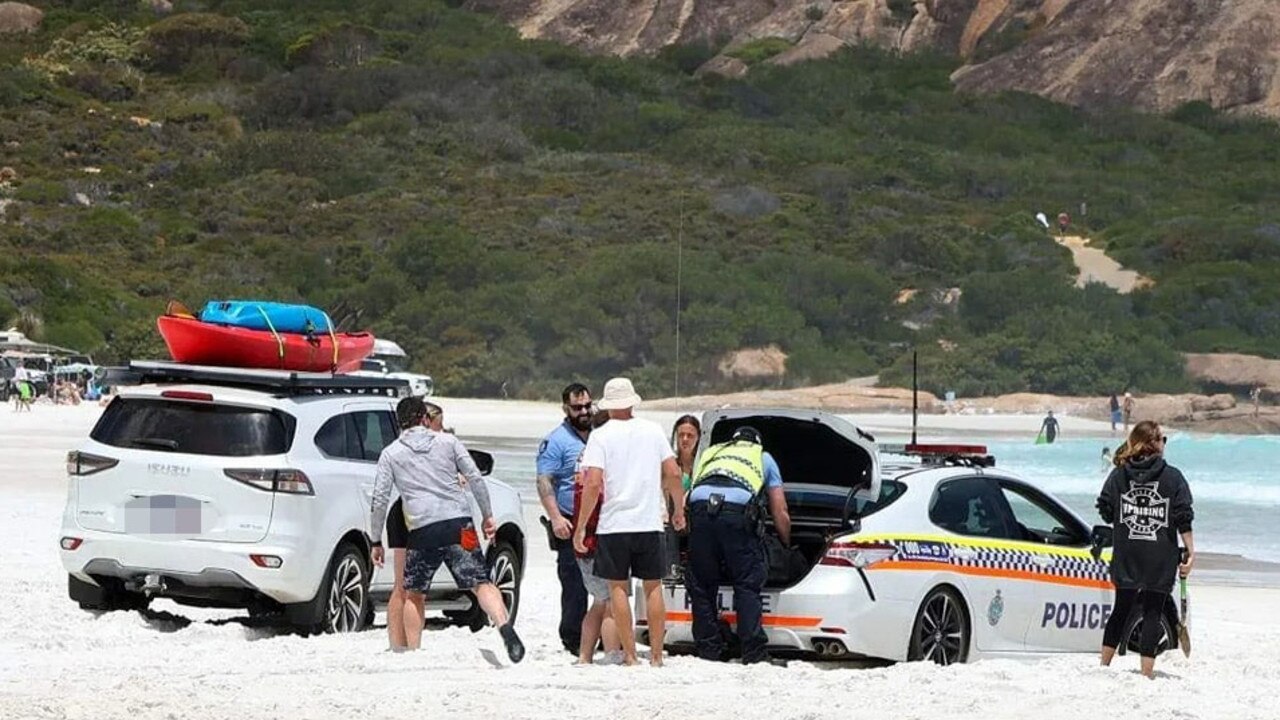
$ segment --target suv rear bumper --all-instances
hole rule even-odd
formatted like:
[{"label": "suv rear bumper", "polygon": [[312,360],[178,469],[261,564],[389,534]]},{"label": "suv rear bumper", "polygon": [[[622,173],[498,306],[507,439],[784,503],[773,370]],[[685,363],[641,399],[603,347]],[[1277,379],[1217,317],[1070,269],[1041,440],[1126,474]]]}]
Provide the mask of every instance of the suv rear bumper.
[{"label": "suv rear bumper", "polygon": [[[181,540],[169,541],[130,535],[65,528],[63,534],[82,538],[83,542],[76,550],[59,550],[63,565],[69,574],[83,581],[98,584],[96,578],[117,578],[128,588],[140,591],[146,575],[158,575],[167,588],[154,595],[179,600],[203,600],[222,605],[250,605],[257,595],[282,604],[307,602],[314,598],[320,579],[304,568],[300,552],[290,547],[267,542],[247,544]],[[282,564],[276,569],[260,567],[250,559],[250,554],[280,557]]]}]

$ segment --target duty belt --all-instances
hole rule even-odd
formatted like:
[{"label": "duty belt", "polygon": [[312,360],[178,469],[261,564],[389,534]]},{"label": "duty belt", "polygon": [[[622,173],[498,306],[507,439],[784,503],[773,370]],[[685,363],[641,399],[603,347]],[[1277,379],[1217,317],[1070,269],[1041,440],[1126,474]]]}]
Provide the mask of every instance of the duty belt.
[{"label": "duty belt", "polygon": [[[721,503],[719,513],[738,514],[747,514],[749,510],[749,505],[734,503]],[[692,511],[707,511],[709,505],[708,501],[697,501],[690,503],[689,508]]]}]

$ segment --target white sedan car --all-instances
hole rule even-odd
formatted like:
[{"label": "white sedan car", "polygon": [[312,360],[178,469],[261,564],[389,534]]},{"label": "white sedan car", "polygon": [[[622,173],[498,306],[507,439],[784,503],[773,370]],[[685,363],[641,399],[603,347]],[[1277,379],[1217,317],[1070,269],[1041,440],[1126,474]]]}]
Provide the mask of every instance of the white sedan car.
[{"label": "white sedan car", "polygon": [[[1095,532],[1102,538],[1106,527],[1093,530],[1063,504],[1025,480],[996,468],[981,447],[911,446],[902,449],[917,457],[883,465],[874,439],[840,418],[813,411],[736,409],[705,414],[702,447],[726,440],[738,426],[749,425],[759,430],[782,472],[793,525],[791,562],[772,561],[764,599],[764,624],[771,652],[837,658],[862,657],[901,661],[925,659],[944,664],[1019,653],[1088,652],[1097,650],[1114,599],[1104,551],[1097,560],[1091,552]],[[666,583],[667,644],[677,647],[693,643],[690,607],[679,569],[683,562],[673,559],[676,569]],[[731,587],[721,587],[720,602],[725,634],[734,620]],[[640,636],[646,636],[643,594],[636,600]],[[1166,646],[1172,643],[1174,618],[1165,628]]]}]

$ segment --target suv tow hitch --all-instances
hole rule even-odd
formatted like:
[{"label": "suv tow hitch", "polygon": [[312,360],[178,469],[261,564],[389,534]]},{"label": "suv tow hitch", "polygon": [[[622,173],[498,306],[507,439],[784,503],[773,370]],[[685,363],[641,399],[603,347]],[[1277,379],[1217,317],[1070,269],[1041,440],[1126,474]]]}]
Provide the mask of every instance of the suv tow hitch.
[{"label": "suv tow hitch", "polygon": [[149,573],[143,576],[136,577],[128,583],[128,589],[133,591],[140,592],[147,596],[160,595],[166,593],[167,587],[163,577],[156,573]]}]

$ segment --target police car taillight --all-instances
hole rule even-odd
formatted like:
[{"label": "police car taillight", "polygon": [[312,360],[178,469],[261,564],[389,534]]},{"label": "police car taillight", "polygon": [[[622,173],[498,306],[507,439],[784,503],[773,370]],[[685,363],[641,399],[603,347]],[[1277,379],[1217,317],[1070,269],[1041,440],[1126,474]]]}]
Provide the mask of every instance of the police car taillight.
[{"label": "police car taillight", "polygon": [[892,558],[896,552],[896,547],[890,543],[878,542],[852,542],[847,541],[831,543],[819,564],[825,565],[861,568],[865,568]]}]

